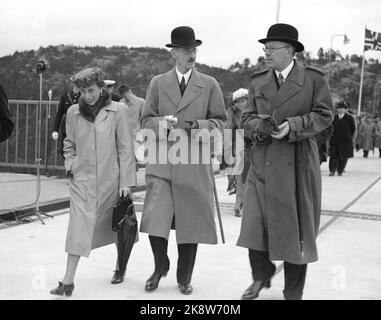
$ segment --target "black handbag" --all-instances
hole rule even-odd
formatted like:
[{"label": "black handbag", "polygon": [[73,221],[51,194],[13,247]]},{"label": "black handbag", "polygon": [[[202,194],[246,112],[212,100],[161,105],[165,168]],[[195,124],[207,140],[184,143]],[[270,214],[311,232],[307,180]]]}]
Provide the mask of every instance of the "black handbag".
[{"label": "black handbag", "polygon": [[117,204],[113,207],[112,224],[112,230],[116,232],[119,231],[125,220],[129,220],[132,218],[133,221],[136,221],[136,218],[134,205],[132,200],[128,195],[126,196],[122,195],[118,200]]}]

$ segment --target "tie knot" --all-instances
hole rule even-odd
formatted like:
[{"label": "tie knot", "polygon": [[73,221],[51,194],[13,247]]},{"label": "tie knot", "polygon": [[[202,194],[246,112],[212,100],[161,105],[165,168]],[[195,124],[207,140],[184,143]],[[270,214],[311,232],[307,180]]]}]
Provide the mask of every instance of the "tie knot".
[{"label": "tie knot", "polygon": [[283,82],[284,80],[284,78],[282,74],[283,73],[279,73],[279,74],[278,78],[279,76],[279,80]]}]

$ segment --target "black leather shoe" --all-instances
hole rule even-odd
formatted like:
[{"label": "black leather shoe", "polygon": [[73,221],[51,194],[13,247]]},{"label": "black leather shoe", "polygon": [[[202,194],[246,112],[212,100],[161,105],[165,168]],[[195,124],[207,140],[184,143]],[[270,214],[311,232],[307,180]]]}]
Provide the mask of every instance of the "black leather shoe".
[{"label": "black leather shoe", "polygon": [[118,284],[123,282],[124,280],[124,274],[122,274],[118,271],[120,270],[115,270],[114,273],[113,278],[112,276],[111,284]]},{"label": "black leather shoe", "polygon": [[185,295],[189,295],[193,292],[193,288],[192,285],[188,284],[189,285],[178,284],[179,289],[181,293]]},{"label": "black leather shoe", "polygon": [[334,176],[335,174],[335,172],[330,172],[329,176]]},{"label": "black leather shoe", "polygon": [[69,297],[71,296],[74,289],[74,283],[67,285],[66,285],[61,282],[60,281],[58,287],[50,291],[51,294],[54,295],[68,296]]},{"label": "black leather shoe", "polygon": [[271,286],[271,279],[269,279],[264,281],[258,280],[253,282],[245,291],[242,296],[242,300],[250,300],[258,298],[259,294],[260,291],[264,288],[270,288]]},{"label": "black leather shoe", "polygon": [[161,277],[166,277],[168,271],[167,271],[160,273],[156,273],[154,272],[146,282],[145,286],[145,290],[148,291],[152,291],[158,288],[158,287]]}]

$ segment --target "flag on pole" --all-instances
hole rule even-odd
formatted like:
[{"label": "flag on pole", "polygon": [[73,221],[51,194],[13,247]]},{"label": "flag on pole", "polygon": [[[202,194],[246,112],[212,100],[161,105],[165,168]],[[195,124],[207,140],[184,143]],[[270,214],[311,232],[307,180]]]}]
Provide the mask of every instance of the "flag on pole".
[{"label": "flag on pole", "polygon": [[368,29],[365,29],[365,38],[364,51],[369,50],[381,50],[381,33],[372,31]]}]

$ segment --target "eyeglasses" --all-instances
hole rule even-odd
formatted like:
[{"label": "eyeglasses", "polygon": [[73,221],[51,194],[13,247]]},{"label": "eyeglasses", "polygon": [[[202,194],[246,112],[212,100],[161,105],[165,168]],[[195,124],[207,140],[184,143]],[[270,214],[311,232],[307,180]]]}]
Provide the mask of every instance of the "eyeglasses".
[{"label": "eyeglasses", "polygon": [[198,48],[191,48],[187,49],[183,48],[179,48],[184,54],[188,55],[192,53],[193,54],[194,54],[198,52]]},{"label": "eyeglasses", "polygon": [[277,47],[273,48],[275,47],[265,47],[267,46],[263,47],[263,50],[264,52],[269,51],[271,53],[272,53],[277,50],[284,48],[288,48],[290,46]]}]

